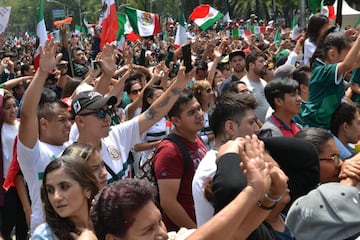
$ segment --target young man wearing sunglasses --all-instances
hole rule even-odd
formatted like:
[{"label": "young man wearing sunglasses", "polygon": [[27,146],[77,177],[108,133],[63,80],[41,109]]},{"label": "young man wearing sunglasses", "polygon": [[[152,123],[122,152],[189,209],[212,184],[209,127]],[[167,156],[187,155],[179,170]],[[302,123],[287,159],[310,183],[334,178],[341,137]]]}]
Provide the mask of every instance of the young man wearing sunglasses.
[{"label": "young man wearing sunglasses", "polygon": [[129,152],[134,145],[141,142],[141,135],[149,128],[167,114],[170,109],[180,95],[181,90],[185,88],[194,72],[185,75],[185,68],[181,66],[176,80],[167,90],[164,94],[160,97],[143,113],[121,124],[110,127],[112,107],[116,102],[116,97],[112,96],[104,97],[99,93],[91,91],[83,92],[76,95],[72,102],[72,113],[75,119],[76,125],[79,131],[79,135],[77,142],[90,144],[100,151],[109,172],[108,178],[108,182],[112,182],[121,179],[131,177],[131,168],[130,164],[127,160]]}]

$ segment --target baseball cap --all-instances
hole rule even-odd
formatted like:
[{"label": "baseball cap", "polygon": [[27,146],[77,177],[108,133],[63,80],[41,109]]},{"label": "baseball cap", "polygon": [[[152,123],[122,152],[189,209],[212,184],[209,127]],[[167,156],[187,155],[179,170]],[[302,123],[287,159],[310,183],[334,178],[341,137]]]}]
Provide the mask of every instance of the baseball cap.
[{"label": "baseball cap", "polygon": [[71,106],[72,107],[71,111],[73,115],[74,116],[84,109],[90,109],[94,110],[99,109],[106,105],[112,105],[116,103],[118,99],[114,96],[104,97],[99,93],[94,91],[85,91],[77,94],[72,101]]},{"label": "baseball cap", "polygon": [[231,61],[233,57],[237,56],[241,56],[241,57],[245,58],[245,53],[243,51],[239,50],[236,50],[232,51],[229,55],[229,61]]},{"label": "baseball cap", "polygon": [[274,78],[291,78],[291,76],[296,69],[296,67],[292,65],[288,64],[283,64],[275,70],[274,74]]},{"label": "baseball cap", "polygon": [[276,53],[275,59],[277,63],[281,58],[286,57],[287,60],[287,58],[290,53],[291,52],[287,49],[284,49],[281,51],[277,54]]},{"label": "baseball cap", "polygon": [[337,182],[321,184],[318,188],[310,192],[305,196],[301,197],[294,202],[289,211],[286,220],[286,224],[293,232],[297,240],[318,239],[321,235],[321,239],[345,239],[352,238],[356,236],[360,236],[360,203],[359,190],[355,187],[343,184]]}]

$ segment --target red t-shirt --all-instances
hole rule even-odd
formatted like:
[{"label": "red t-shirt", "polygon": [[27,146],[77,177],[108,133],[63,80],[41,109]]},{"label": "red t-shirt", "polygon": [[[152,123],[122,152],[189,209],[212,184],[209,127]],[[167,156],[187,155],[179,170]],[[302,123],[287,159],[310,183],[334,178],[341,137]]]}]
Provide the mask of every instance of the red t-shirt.
[{"label": "red t-shirt", "polygon": [[[181,179],[181,181],[177,197],[178,202],[179,202],[193,221],[196,222],[195,215],[194,204],[192,194],[192,180],[196,170],[200,162],[207,152],[207,148],[198,136],[196,143],[190,141],[180,136],[185,145],[188,150],[190,157],[190,162],[189,167],[184,174],[184,162],[181,151],[175,143],[169,140],[162,141],[159,145],[154,158],[154,168],[157,179]],[[176,231],[183,226],[178,226],[171,221],[163,210],[163,219],[168,231]]]}]

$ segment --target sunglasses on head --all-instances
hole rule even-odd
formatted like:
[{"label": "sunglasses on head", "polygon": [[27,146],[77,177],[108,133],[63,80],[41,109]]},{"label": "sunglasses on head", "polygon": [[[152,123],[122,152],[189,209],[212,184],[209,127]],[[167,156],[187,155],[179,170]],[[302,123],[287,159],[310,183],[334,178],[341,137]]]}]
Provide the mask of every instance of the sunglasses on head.
[{"label": "sunglasses on head", "polygon": [[107,114],[111,117],[113,113],[114,112],[110,109],[99,109],[99,110],[91,112],[90,112],[79,114],[77,114],[81,116],[94,115],[98,115],[96,116],[100,119],[104,119],[106,117],[106,113]]},{"label": "sunglasses on head", "polygon": [[134,89],[136,90],[131,90],[130,93],[134,95],[139,93],[143,90],[141,89]]}]

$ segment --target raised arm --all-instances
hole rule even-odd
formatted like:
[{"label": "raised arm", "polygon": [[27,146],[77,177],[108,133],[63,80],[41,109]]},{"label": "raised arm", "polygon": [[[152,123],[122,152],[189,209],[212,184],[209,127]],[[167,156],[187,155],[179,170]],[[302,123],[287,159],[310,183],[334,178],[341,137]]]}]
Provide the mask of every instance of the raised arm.
[{"label": "raised arm", "polygon": [[38,133],[39,131],[38,126],[37,107],[39,103],[41,97],[41,93],[46,79],[48,75],[48,72],[54,68],[61,58],[61,54],[56,56],[56,47],[53,39],[46,41],[45,46],[40,47],[40,66],[35,74],[34,78],[26,91],[21,109],[21,120],[19,128],[19,132],[18,136],[21,143],[30,148],[33,148],[38,138]]},{"label": "raised arm", "polygon": [[96,91],[104,95],[104,94],[108,92],[109,88],[110,81],[112,78],[116,69],[114,51],[113,47],[108,44],[107,44],[103,47],[103,51],[101,53],[100,63],[101,65],[102,74],[99,81],[97,83],[94,88],[94,91]]},{"label": "raised arm", "polygon": [[140,134],[141,134],[166,115],[176,101],[179,96],[181,92],[187,85],[190,79],[193,77],[195,68],[187,74],[185,74],[185,67],[181,66],[175,81],[165,92],[161,97],[156,100],[148,109],[139,116],[139,122]]},{"label": "raised arm", "polygon": [[347,54],[343,62],[340,62],[338,65],[338,76],[339,76],[347,72],[349,72],[355,69],[360,67],[360,53],[359,55],[360,49],[360,39],[359,35],[358,35],[356,40],[350,50]]},{"label": "raised arm", "polygon": [[239,138],[233,141],[229,141],[220,148],[219,152],[219,156],[226,153],[236,153],[240,155],[242,161],[241,165],[244,169],[247,179],[247,186],[224,208],[206,223],[203,225],[187,238],[187,240],[200,239],[208,240],[217,239],[246,239],[251,232],[259,226],[268,215],[270,211],[262,209],[258,205],[258,199],[263,205],[267,204],[263,198],[266,192],[270,194],[274,187],[278,187],[280,192],[285,190],[287,179],[282,172],[273,167],[268,165],[264,159],[264,147],[262,143],[258,141],[256,137],[246,137],[245,139]]},{"label": "raised arm", "polygon": [[218,64],[222,57],[222,50],[224,47],[225,42],[222,42],[218,47],[214,49],[214,53],[215,57],[209,71],[207,79],[210,83],[211,87],[213,84],[214,78],[217,67]]},{"label": "raised arm", "polygon": [[33,78],[33,76],[25,76],[23,77],[15,78],[7,81],[3,83],[3,88],[8,89],[6,90],[11,90],[13,88],[18,84],[21,82],[28,80],[34,79]]},{"label": "raised arm", "polygon": [[129,104],[127,112],[128,119],[132,119],[134,117],[136,109],[141,106],[145,89],[150,86],[154,84],[155,82],[159,80],[160,76],[158,71],[155,68],[155,72],[149,82],[147,82],[135,100]]}]

